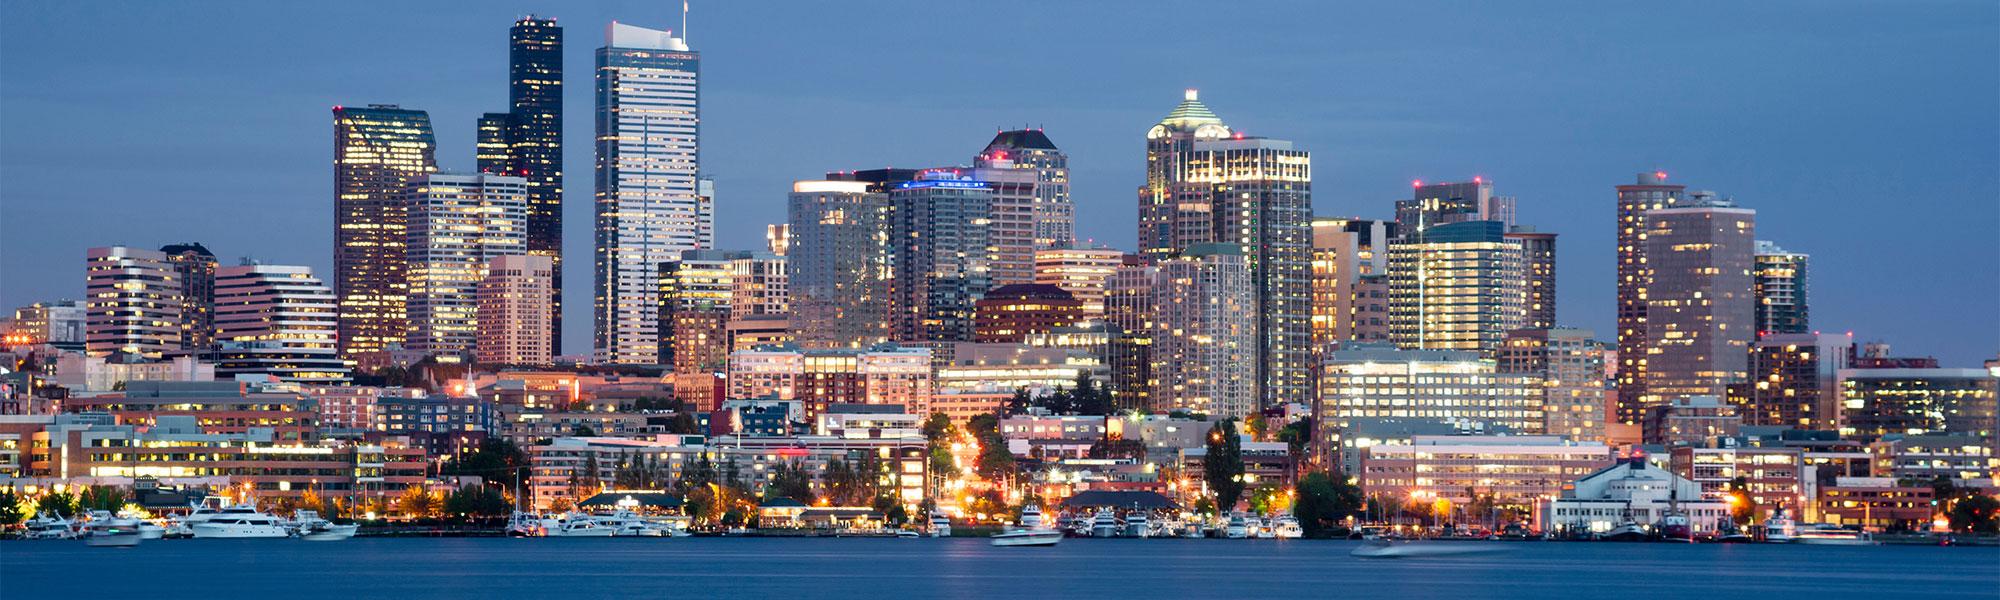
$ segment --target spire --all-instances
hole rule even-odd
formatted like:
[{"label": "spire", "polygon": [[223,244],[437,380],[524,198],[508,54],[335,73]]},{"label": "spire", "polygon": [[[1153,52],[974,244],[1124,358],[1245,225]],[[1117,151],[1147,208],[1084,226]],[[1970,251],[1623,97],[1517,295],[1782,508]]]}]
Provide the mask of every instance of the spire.
[{"label": "spire", "polygon": [[[1165,128],[1186,131],[1201,129],[1213,131],[1218,129],[1221,131],[1214,137],[1227,137],[1228,129],[1221,119],[1198,99],[1198,89],[1190,88],[1184,91],[1184,100],[1171,111],[1159,124]],[[1204,127],[1212,124],[1215,127]]]}]

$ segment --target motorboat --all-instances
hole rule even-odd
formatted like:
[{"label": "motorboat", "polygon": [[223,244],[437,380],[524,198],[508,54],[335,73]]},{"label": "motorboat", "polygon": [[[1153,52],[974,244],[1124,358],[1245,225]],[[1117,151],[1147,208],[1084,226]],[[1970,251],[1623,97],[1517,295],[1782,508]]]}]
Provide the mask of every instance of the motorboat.
[{"label": "motorboat", "polygon": [[1029,504],[1023,507],[1020,520],[1020,527],[1024,529],[1042,529],[1044,525],[1044,519],[1039,507],[1034,504]]},{"label": "motorboat", "polygon": [[1121,535],[1126,537],[1145,538],[1151,537],[1153,532],[1149,518],[1144,511],[1134,510],[1127,513],[1124,519],[1124,527]]},{"label": "motorboat", "polygon": [[130,547],[138,545],[143,538],[140,530],[141,520],[111,516],[107,514],[101,518],[94,518],[84,526],[82,535],[87,545],[95,547]]},{"label": "motorboat", "polygon": [[1842,528],[1832,524],[1818,523],[1801,527],[1793,538],[1794,543],[1816,545],[1845,545],[1850,546],[1875,545],[1879,543],[1868,532]]},{"label": "motorboat", "polygon": [[1078,516],[1067,518],[1067,529],[1070,535],[1081,537],[1088,537],[1091,535],[1092,519]]},{"label": "motorboat", "polygon": [[192,534],[196,539],[217,538],[282,538],[291,536],[291,530],[284,521],[276,517],[250,509],[246,512],[225,512],[191,526]]},{"label": "motorboat", "polygon": [[900,529],[895,531],[895,536],[900,539],[920,539],[923,535],[918,532],[906,529]]},{"label": "motorboat", "polygon": [[300,510],[295,513],[293,526],[295,535],[307,541],[336,541],[352,538],[358,531],[358,524],[337,524],[321,517],[315,510]]},{"label": "motorboat", "polygon": [[991,545],[999,547],[1018,546],[1053,546],[1059,543],[1064,537],[1062,531],[1050,529],[1038,529],[1016,528],[991,535]]},{"label": "motorboat", "polygon": [[1300,521],[1293,515],[1286,513],[1278,516],[1273,522],[1272,529],[1277,539],[1298,539],[1303,537],[1303,530]]},{"label": "motorboat", "polygon": [[1396,540],[1378,538],[1365,541],[1349,554],[1362,558],[1416,558],[1462,556],[1501,552],[1511,549],[1511,545],[1495,544],[1486,542],[1468,541]]},{"label": "motorboat", "polygon": [[1764,541],[1771,543],[1788,543],[1793,541],[1798,532],[1796,522],[1780,513],[1765,520],[1763,524]]},{"label": "motorboat", "polygon": [[1714,541],[1718,543],[1748,543],[1756,541],[1754,537],[1731,521],[1725,519],[1719,523]]},{"label": "motorboat", "polygon": [[1607,541],[1642,541],[1648,538],[1649,534],[1644,527],[1631,520],[1627,520],[1600,536],[1599,539]]},{"label": "motorboat", "polygon": [[516,511],[511,514],[504,533],[509,537],[539,537],[548,535],[554,524],[538,515],[530,512]]},{"label": "motorboat", "polygon": [[1252,532],[1248,521],[1242,513],[1232,513],[1229,517],[1224,530],[1224,537],[1230,539],[1243,539],[1249,537]]},{"label": "motorboat", "polygon": [[1249,516],[1246,521],[1246,525],[1250,537],[1257,539],[1270,539],[1275,538],[1275,533],[1273,532],[1269,523],[1261,517],[1257,516]]},{"label": "motorboat", "polygon": [[1541,539],[1539,535],[1532,531],[1526,524],[1518,522],[1512,522],[1503,526],[1501,532],[1498,534],[1497,539],[1510,541],[1524,541]]},{"label": "motorboat", "polygon": [[617,534],[617,529],[613,526],[588,515],[577,513],[572,513],[567,518],[563,519],[558,527],[548,531],[547,535],[555,537],[611,537]]},{"label": "motorboat", "polygon": [[219,518],[228,518],[254,516],[259,514],[254,504],[244,503],[229,504],[220,502],[220,497],[210,497],[192,508],[190,513],[172,522],[164,533],[169,537],[194,537],[194,526]]},{"label": "motorboat", "polygon": [[936,538],[951,537],[952,527],[950,517],[941,512],[934,512],[930,514],[929,523],[929,533],[930,537]]},{"label": "motorboat", "polygon": [[1090,537],[1110,538],[1115,537],[1120,533],[1122,526],[1115,512],[1109,508],[1105,508],[1098,511],[1090,520],[1090,526],[1089,533]]},{"label": "motorboat", "polygon": [[1656,526],[1655,530],[1663,541],[1676,542],[1693,542],[1693,534],[1689,518],[1683,513],[1676,511],[1670,511],[1665,514]]},{"label": "motorboat", "polygon": [[64,517],[38,517],[28,520],[24,525],[26,529],[23,535],[24,539],[36,540],[73,539],[77,535],[73,523]]}]

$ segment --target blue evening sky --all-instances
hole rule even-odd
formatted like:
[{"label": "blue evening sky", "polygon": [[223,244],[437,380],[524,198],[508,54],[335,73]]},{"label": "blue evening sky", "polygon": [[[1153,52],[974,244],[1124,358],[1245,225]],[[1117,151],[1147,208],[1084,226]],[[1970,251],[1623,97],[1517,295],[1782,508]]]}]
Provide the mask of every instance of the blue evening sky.
[{"label": "blue evening sky", "polygon": [[[1519,201],[1520,222],[1560,234],[1560,321],[1612,338],[1614,187],[1655,168],[1758,210],[1758,236],[1813,256],[1810,297],[1814,327],[1893,343],[1900,354],[1935,354],[1951,365],[1974,366],[2000,349],[2000,244],[2000,5],[1988,0],[1903,2],[1412,2],[1365,6],[1331,2],[695,2],[691,43],[703,53],[704,169],[718,180],[718,221],[723,248],[760,248],[764,224],[782,222],[788,182],[839,169],[931,166],[967,162],[998,127],[1039,126],[1070,155],[1081,236],[1130,249],[1146,131],[1192,86],[1231,125],[1250,134],[1291,139],[1314,152],[1318,213],[1385,218],[1413,180],[1488,178]],[[81,295],[85,247],[202,241],[228,264],[243,256],[331,272],[331,105],[394,103],[431,112],[446,170],[470,170],[476,116],[506,109],[506,29],[519,14],[551,14],[567,27],[566,250],[569,261],[566,353],[589,351],[593,53],[609,20],[677,29],[679,2],[241,2],[9,2],[0,7],[0,307]]]}]

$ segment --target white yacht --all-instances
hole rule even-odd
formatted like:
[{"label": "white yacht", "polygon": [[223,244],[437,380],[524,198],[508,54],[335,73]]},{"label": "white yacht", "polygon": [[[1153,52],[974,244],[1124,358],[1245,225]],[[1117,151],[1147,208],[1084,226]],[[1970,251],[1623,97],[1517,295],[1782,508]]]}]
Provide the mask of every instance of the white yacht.
[{"label": "white yacht", "polygon": [[220,502],[221,498],[211,497],[206,499],[199,505],[193,507],[190,513],[174,520],[165,533],[173,537],[192,537],[194,526],[219,517],[235,517],[258,514],[254,504],[231,504]]},{"label": "white yacht", "polygon": [[1789,543],[1793,541],[1798,533],[1796,523],[1792,520],[1779,513],[1765,520],[1763,524],[1764,536],[1764,541],[1772,543]]},{"label": "white yacht", "polygon": [[1841,528],[1833,524],[1817,523],[1800,528],[1793,538],[1793,543],[1817,545],[1875,545],[1879,544],[1869,532]]},{"label": "white yacht", "polygon": [[1108,508],[1099,510],[1090,520],[1090,536],[1106,538],[1118,536],[1122,527],[1119,519],[1114,511]]},{"label": "white yacht", "polygon": [[1251,529],[1248,521],[1242,513],[1231,513],[1228,519],[1227,524],[1224,530],[1224,537],[1231,539],[1243,539],[1251,535]]},{"label": "white yacht", "polygon": [[291,536],[291,530],[284,521],[276,517],[250,509],[246,512],[234,512],[227,510],[206,520],[190,526],[193,537],[200,539],[213,538],[282,538]]},{"label": "white yacht", "polygon": [[26,529],[23,535],[24,539],[37,540],[60,539],[72,539],[77,536],[72,522],[65,518],[59,517],[38,517],[28,520],[24,525]]},{"label": "white yacht", "polygon": [[1027,504],[1022,510],[1020,521],[1020,527],[1024,529],[1040,529],[1044,528],[1044,520],[1038,506],[1031,504]]},{"label": "white yacht", "polygon": [[533,513],[521,511],[516,511],[511,514],[504,533],[509,537],[538,537],[547,535],[559,525],[552,523]]},{"label": "white yacht", "polygon": [[1124,527],[1122,533],[1124,537],[1146,538],[1151,537],[1153,532],[1149,518],[1144,511],[1134,510],[1127,513],[1124,519]]},{"label": "white yacht", "polygon": [[547,535],[555,537],[612,537],[618,532],[615,528],[588,515],[577,513],[572,513],[555,528],[548,530]]},{"label": "white yacht", "polygon": [[929,518],[929,531],[930,537],[936,538],[951,537],[952,527],[950,518],[942,512],[932,512]]},{"label": "white yacht", "polygon": [[1246,524],[1251,537],[1258,539],[1271,539],[1276,536],[1269,523],[1259,516],[1249,516]]},{"label": "white yacht", "polygon": [[1017,528],[994,534],[991,538],[991,545],[1003,547],[1018,546],[1054,546],[1062,540],[1063,534],[1060,530],[1050,529],[1029,529]]},{"label": "white yacht", "polygon": [[307,541],[335,541],[348,539],[354,536],[358,530],[358,524],[336,524],[319,516],[315,510],[298,510],[295,515],[293,524],[295,535]]},{"label": "white yacht", "polygon": [[87,544],[94,547],[134,547],[143,539],[140,528],[142,522],[136,519],[117,517],[105,513],[101,518],[94,518],[84,527],[82,535]]},{"label": "white yacht", "polygon": [[1272,528],[1276,537],[1280,539],[1298,539],[1303,537],[1302,527],[1298,519],[1289,513],[1284,513],[1274,519]]}]

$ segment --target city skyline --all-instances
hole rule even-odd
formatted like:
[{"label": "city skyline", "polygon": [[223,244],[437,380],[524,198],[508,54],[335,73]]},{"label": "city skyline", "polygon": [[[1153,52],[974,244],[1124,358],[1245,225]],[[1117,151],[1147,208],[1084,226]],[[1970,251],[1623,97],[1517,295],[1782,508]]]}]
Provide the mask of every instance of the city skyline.
[{"label": "city skyline", "polygon": [[[1899,354],[1935,354],[1947,365],[1972,365],[1992,355],[1995,328],[1995,279],[1975,258],[1994,255],[1993,239],[1980,225],[1993,210],[1995,148],[1970,141],[1995,137],[1993,57],[1969,49],[1978,28],[1954,29],[1932,15],[1859,15],[1870,7],[1848,7],[1799,27],[1868,27],[1885,18],[1895,25],[1846,47],[1787,49],[1752,57],[1698,44],[1751,29],[1691,35],[1662,49],[1619,48],[1601,65],[1532,45],[1481,60],[1502,72],[1446,70],[1434,55],[1398,75],[1374,70],[1400,61],[1359,41],[1335,36],[1331,74],[1299,77],[1299,90],[1255,78],[1266,66],[1228,74],[1200,61],[1072,88],[1068,76],[1009,69],[976,75],[922,68],[949,58],[994,68],[1003,62],[949,36],[913,31],[943,50],[904,56],[910,79],[964,85],[966,89],[907,99],[871,95],[900,81],[873,73],[779,81],[799,74],[768,53],[814,47],[811,37],[756,50],[754,42],[771,36],[725,6],[695,6],[689,45],[703,55],[703,172],[715,176],[718,250],[759,249],[764,225],[783,222],[790,183],[830,171],[889,166],[916,168],[959,162],[995,129],[1040,126],[1070,157],[1079,239],[1136,251],[1130,190],[1144,181],[1141,136],[1186,87],[1203,89],[1202,99],[1248,135],[1285,138],[1318,155],[1315,216],[1389,219],[1410,181],[1493,180],[1519,202],[1520,221],[1563,236],[1561,324],[1612,333],[1612,189],[1638,171],[1664,170],[1691,190],[1713,190],[1759,212],[1758,236],[1812,257],[1813,327],[1893,343]],[[327,170],[324,111],[331,105],[395,104],[429,113],[441,170],[473,172],[475,119],[506,101],[507,26],[534,7],[453,10],[444,32],[386,23],[362,49],[307,35],[297,47],[265,56],[232,56],[223,64],[252,68],[286,60],[339,81],[282,88],[221,79],[218,86],[274,94],[270,100],[239,93],[218,97],[184,89],[88,127],[44,129],[88,102],[33,90],[49,76],[33,58],[57,46],[36,41],[89,20],[50,6],[5,20],[8,86],[0,91],[7,142],[0,150],[1,303],[11,306],[82,296],[76,265],[86,247],[202,242],[227,266],[247,255],[332,276]],[[660,7],[632,5],[602,12],[550,13],[567,29],[565,252],[571,263],[590,252],[590,187],[574,176],[590,166],[589,116],[591,55],[611,19],[662,29],[680,25]],[[1401,105],[1381,94],[1442,73],[1459,75],[1501,99],[1550,102],[1541,107],[1432,100]],[[1869,219],[1871,239],[1919,239],[1910,245],[1857,244],[1852,223],[1858,211],[1896,203],[1896,198],[1931,199],[1930,209],[1975,219]],[[590,286],[574,274],[565,281],[564,354],[588,353]],[[1638,92],[1608,93],[1587,79],[1659,60],[1647,89],[1697,89],[1664,101]],[[1887,45],[1906,61],[1918,41],[1956,67],[1929,72],[1842,54],[1868,44]],[[1505,73],[1524,66],[1578,73],[1566,100],[1519,88]],[[1115,72],[1137,63],[1113,38],[1071,49],[1073,63]],[[1858,82],[1899,83],[1926,100],[1923,114],[1879,112],[1898,100],[1847,90]],[[1088,22],[1095,8],[1019,7],[1070,45],[1060,14]],[[847,45],[800,62],[820,67],[862,63],[885,50]],[[131,142],[174,154],[216,156],[234,169],[192,164],[183,156],[117,161]],[[183,202],[188,216],[80,219],[109,210],[151,208],[163,201]],[[245,120],[218,123],[212,115],[171,123],[143,115],[186,110],[190,101]],[[1633,27],[1630,15],[1578,14],[1576,18],[1606,28],[1605,36]],[[1973,277],[1935,278],[1905,265],[1952,265],[1960,259]],[[1269,14],[1223,15],[1225,24],[1293,28]],[[1884,310],[1882,290],[1926,289],[1902,310]],[[142,22],[150,7],[134,6],[102,24],[117,32]],[[108,58],[86,47],[82,64],[130,67],[155,57]],[[270,211],[217,219],[212,214],[274,198]],[[188,25],[220,28],[258,18],[253,10]],[[462,70],[422,80],[403,70],[450,63]],[[379,67],[374,52],[425,58],[408,67]],[[194,185],[183,170],[225,177],[237,186]],[[229,135],[175,138],[200,124],[219,125]],[[204,64],[184,64],[189,77],[233,77]],[[1468,59],[1480,47],[1448,44],[1430,51]],[[1933,94],[1944,76],[1975,94]],[[975,84],[997,81],[1005,87],[1054,87],[1030,95]],[[375,68],[342,72],[342,51]],[[142,44],[150,33],[133,31],[108,45]],[[810,20],[800,11],[772,19],[795,28]],[[78,172],[98,172],[99,186],[74,186]],[[1557,24],[1506,22],[1525,35]],[[1255,45],[1227,56],[1270,55],[1271,46]],[[1573,115],[1585,119],[1575,130],[1550,126]],[[1958,151],[1904,156],[1914,146]],[[88,221],[94,229],[32,224]],[[1695,16],[1658,15],[1660,26]],[[1477,14],[1443,16],[1469,25]],[[857,111],[872,118],[825,119]],[[1824,45],[1827,36],[1790,41]]]}]

